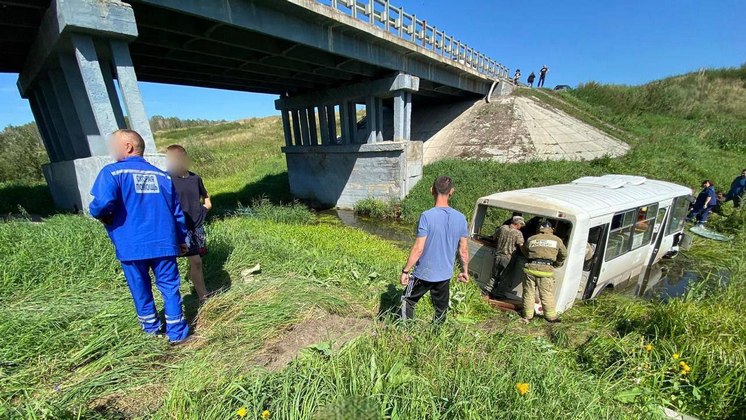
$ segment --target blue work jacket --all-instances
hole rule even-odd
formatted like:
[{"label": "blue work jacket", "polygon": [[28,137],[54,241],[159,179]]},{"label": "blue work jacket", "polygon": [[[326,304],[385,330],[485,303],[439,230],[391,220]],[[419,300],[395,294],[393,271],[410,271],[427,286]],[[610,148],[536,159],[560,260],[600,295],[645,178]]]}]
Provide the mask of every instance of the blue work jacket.
[{"label": "blue work jacket", "polygon": [[176,256],[180,254],[179,244],[184,244],[187,232],[184,215],[170,176],[138,156],[134,156],[105,166],[99,173],[91,191],[93,198],[88,208],[92,217],[102,220],[115,247],[117,259],[121,261],[132,261]]}]

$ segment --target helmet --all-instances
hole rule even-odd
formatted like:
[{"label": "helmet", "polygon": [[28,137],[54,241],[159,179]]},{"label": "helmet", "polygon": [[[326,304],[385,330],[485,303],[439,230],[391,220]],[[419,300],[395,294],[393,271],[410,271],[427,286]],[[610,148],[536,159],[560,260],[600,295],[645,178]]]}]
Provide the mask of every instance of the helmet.
[{"label": "helmet", "polygon": [[539,232],[543,232],[549,230],[549,231],[553,231],[554,229],[554,227],[551,221],[550,220],[546,220],[542,222],[539,227]]}]

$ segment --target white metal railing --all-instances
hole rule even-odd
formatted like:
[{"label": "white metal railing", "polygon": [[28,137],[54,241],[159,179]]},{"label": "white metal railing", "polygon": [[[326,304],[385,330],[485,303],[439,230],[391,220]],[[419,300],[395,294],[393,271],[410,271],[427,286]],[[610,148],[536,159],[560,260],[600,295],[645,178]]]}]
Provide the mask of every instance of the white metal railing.
[{"label": "white metal railing", "polygon": [[509,78],[509,68],[488,57],[426,22],[426,21],[404,11],[402,7],[392,6],[388,0],[315,0],[318,2],[339,11],[360,21],[384,30],[389,33],[432,51],[441,56],[471,68],[494,79],[501,77]]}]

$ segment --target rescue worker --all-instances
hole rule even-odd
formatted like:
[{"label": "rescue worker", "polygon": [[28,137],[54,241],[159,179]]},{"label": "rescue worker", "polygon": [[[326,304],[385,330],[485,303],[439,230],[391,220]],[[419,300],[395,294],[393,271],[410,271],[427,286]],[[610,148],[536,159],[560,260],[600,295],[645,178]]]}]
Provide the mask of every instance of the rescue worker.
[{"label": "rescue worker", "polygon": [[694,220],[697,226],[704,226],[708,219],[710,214],[718,203],[717,194],[713,183],[709,180],[704,180],[702,184],[702,190],[698,195],[686,219],[688,221]]},{"label": "rescue worker", "polygon": [[150,271],[154,273],[156,286],[163,297],[165,317],[165,333],[172,344],[184,343],[188,338],[189,328],[183,315],[179,286],[181,281],[175,257],[187,252],[185,218],[169,175],[145,161],[143,157],[145,146],[144,140],[137,132],[130,130],[119,130],[110,135],[110,149],[116,162],[105,166],[100,172],[91,190],[92,200],[89,207],[90,215],[103,223],[114,245],[117,258],[120,262],[133,300],[138,320],[146,333],[154,336],[162,334],[162,324],[153,299]]},{"label": "rescue worker", "polygon": [[562,266],[567,256],[567,250],[561,239],[554,235],[554,228],[548,219],[540,225],[538,234],[531,236],[522,247],[522,251],[528,260],[524,268],[523,294],[522,298],[524,322],[528,322],[533,319],[534,313],[535,291],[538,285],[540,299],[543,309],[545,319],[549,322],[560,322],[556,311],[554,295],[554,269]]},{"label": "rescue worker", "polygon": [[493,270],[493,275],[487,292],[491,294],[502,273],[510,263],[514,252],[524,244],[524,238],[521,232],[526,223],[522,216],[513,216],[510,220],[510,224],[504,224],[497,228],[494,235],[495,243],[495,260]]},{"label": "rescue worker", "polygon": [[743,169],[741,175],[737,177],[732,181],[731,186],[728,192],[725,197],[724,202],[733,201],[735,208],[740,208],[744,195],[746,195],[746,169]]}]

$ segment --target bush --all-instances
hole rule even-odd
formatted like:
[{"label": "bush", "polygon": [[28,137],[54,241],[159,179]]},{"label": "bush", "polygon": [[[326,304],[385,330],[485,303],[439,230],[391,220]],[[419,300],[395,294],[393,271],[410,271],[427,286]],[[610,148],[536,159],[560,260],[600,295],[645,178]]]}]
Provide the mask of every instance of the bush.
[{"label": "bush", "polygon": [[276,205],[266,198],[261,198],[253,201],[250,207],[243,207],[240,203],[235,215],[248,217],[280,223],[304,225],[316,223],[316,218],[313,212],[304,205],[298,202],[286,205]]},{"label": "bush", "polygon": [[41,166],[48,161],[45,151],[35,124],[31,123],[21,126],[7,126],[0,134],[0,149],[2,153],[0,157],[0,182],[17,181],[37,181],[42,179]]},{"label": "bush", "polygon": [[357,202],[354,208],[354,210],[357,215],[379,219],[398,218],[401,216],[401,202],[397,200],[392,200],[387,202],[382,200],[371,198],[367,198]]}]

